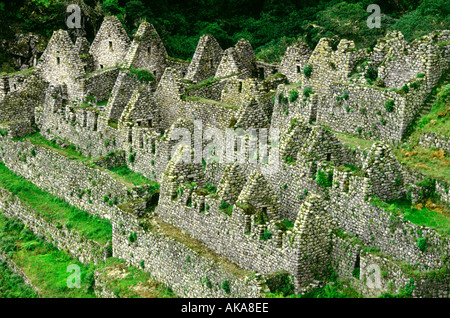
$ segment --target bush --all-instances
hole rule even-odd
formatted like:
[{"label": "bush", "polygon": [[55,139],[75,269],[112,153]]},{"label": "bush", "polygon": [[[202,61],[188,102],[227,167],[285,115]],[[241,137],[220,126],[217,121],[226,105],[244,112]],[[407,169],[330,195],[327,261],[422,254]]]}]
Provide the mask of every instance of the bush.
[{"label": "bush", "polygon": [[388,100],[385,104],[385,108],[388,112],[392,112],[394,109],[394,104],[395,104],[394,100]]},{"label": "bush", "polygon": [[137,235],[134,231],[133,233],[130,233],[129,238],[128,238],[130,242],[135,242],[137,239]]},{"label": "bush", "polygon": [[311,76],[312,72],[312,66],[308,64],[306,65],[305,66],[303,71],[305,76],[309,78]]},{"label": "bush", "polygon": [[222,284],[222,289],[228,294],[230,294],[230,283],[227,279],[227,281],[223,281]]},{"label": "bush", "polygon": [[304,88],[303,94],[307,99],[310,95],[314,94],[314,92],[310,86],[308,86]]},{"label": "bush", "polygon": [[292,90],[290,91],[289,100],[291,102],[295,102],[295,99],[296,101],[299,95],[297,90]]},{"label": "bush", "polygon": [[154,75],[150,72],[146,70],[142,69],[137,69],[131,68],[129,69],[130,73],[128,75],[138,80],[139,82],[144,83],[154,82],[156,80],[155,79]]},{"label": "bush", "polygon": [[323,187],[331,187],[332,185],[333,171],[330,170],[327,175],[326,171],[318,170],[316,180],[318,184],[319,185]]},{"label": "bush", "polygon": [[418,238],[417,243],[417,245],[420,251],[425,252],[428,246],[428,243],[426,238]]}]

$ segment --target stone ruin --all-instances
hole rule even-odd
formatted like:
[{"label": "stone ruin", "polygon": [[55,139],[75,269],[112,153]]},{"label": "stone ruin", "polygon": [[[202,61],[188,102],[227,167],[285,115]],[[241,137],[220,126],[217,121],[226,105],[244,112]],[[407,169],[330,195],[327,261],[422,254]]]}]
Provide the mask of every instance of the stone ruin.
[{"label": "stone ruin", "polygon": [[[301,42],[288,48],[280,64],[257,62],[250,43],[244,39],[225,51],[211,34],[201,37],[191,63],[169,57],[157,32],[151,24],[143,22],[131,41],[116,16],[105,18],[92,44],[80,36],[74,44],[65,30],[55,31],[36,67],[20,74],[8,74],[0,77],[1,126],[9,132],[0,143],[11,152],[18,146],[9,139],[24,136],[38,129],[45,138],[62,140],[75,145],[82,155],[91,158],[113,158],[97,163],[108,166],[127,164],[128,168],[160,183],[158,205],[150,217],[155,222],[172,226],[240,269],[254,273],[245,280],[224,270],[221,265],[208,263],[210,279],[219,285],[224,278],[231,281],[231,296],[257,297],[274,288],[276,277],[283,275],[288,278],[295,293],[303,293],[326,282],[332,273],[351,281],[352,286],[368,297],[388,291],[397,291],[413,279],[416,287],[412,296],[449,297],[448,257],[450,253],[450,240],[428,229],[404,220],[395,223],[383,209],[370,204],[372,197],[386,200],[405,197],[418,179],[396,160],[389,145],[400,141],[439,79],[450,67],[450,31],[434,32],[408,44],[400,32],[389,32],[372,50],[356,49],[353,41],[322,38],[313,50]],[[188,245],[170,240],[141,227],[147,199],[145,188],[135,188],[130,192],[106,174],[94,175],[89,167],[80,166],[47,149],[46,154],[30,163],[16,164],[12,154],[4,153],[1,159],[10,169],[89,212],[111,220],[113,224],[112,254],[136,266],[145,261],[145,270],[171,285],[179,295],[221,297],[230,296],[224,291],[212,291],[197,283],[206,261],[199,256],[190,257],[191,273],[180,255],[194,255]],[[92,189],[99,199],[92,198],[90,204],[66,195],[73,183],[85,183],[87,178],[103,178],[108,186]],[[369,151],[351,148],[339,140],[333,132],[346,133],[377,141]],[[127,207],[105,205],[101,199],[108,192],[126,199]],[[60,163],[64,174],[76,181],[60,180],[60,188],[51,186],[58,173],[45,166]],[[375,263],[383,273],[377,288],[365,283],[372,278],[370,270]],[[429,244],[427,251],[420,251],[416,244],[419,231],[426,233]],[[437,271],[447,268],[443,278],[427,276],[426,272]],[[255,157],[246,153],[256,142],[258,153]],[[405,270],[417,263],[420,274]],[[138,236],[132,245],[127,239],[131,232]],[[232,139],[225,147],[221,136]],[[211,153],[224,154],[219,161]],[[147,80],[138,77],[140,72],[148,75]],[[31,145],[21,142],[22,150]]]}]

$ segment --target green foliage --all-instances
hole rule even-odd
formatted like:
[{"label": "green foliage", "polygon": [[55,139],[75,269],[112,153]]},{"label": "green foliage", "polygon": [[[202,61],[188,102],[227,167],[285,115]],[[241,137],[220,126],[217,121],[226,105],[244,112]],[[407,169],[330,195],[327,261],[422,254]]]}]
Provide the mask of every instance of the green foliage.
[{"label": "green foliage", "polygon": [[129,241],[133,243],[134,242],[137,240],[137,234],[135,232],[131,232],[133,233],[130,233],[129,238],[128,236]]},{"label": "green foliage", "polygon": [[395,104],[394,100],[391,99],[389,100],[385,103],[385,108],[388,112],[392,112],[394,109],[394,104]]},{"label": "green foliage", "polygon": [[303,72],[306,77],[310,77],[312,73],[312,66],[310,64],[306,64],[308,65],[305,65]]},{"label": "green foliage", "polygon": [[206,182],[205,189],[211,194],[212,194],[216,193],[217,189],[217,187],[211,184],[207,183]]},{"label": "green foliage", "polygon": [[229,205],[225,200],[222,200],[220,205],[219,208],[219,209],[224,211],[226,214],[231,215],[232,215],[233,205]]},{"label": "green foliage", "polygon": [[272,238],[272,232],[267,229],[264,229],[263,236],[262,235],[261,240],[267,240],[271,238]]},{"label": "green foliage", "polygon": [[129,70],[130,72],[128,75],[135,78],[136,79],[140,82],[143,83],[155,82],[155,80],[156,80],[154,76],[151,72],[144,69],[135,69],[131,67]]},{"label": "green foliage", "polygon": [[310,86],[306,86],[303,91],[303,95],[307,98],[311,95],[315,93],[314,92]]},{"label": "green foliage", "polygon": [[32,183],[10,171],[1,161],[0,164],[0,186],[10,191],[20,199],[28,204],[40,214],[38,215],[47,221],[54,224],[58,223],[66,225],[66,227],[75,229],[87,238],[97,241],[103,244],[110,240],[112,235],[112,228],[111,223],[107,220],[97,218],[84,211],[78,209],[70,205],[65,201],[51,194],[40,189]]},{"label": "green foliage", "polygon": [[326,171],[318,170],[316,178],[317,184],[323,187],[330,187],[332,186],[333,172],[331,169],[328,173],[324,172]]},{"label": "green foliage", "polygon": [[291,102],[295,102],[295,99],[296,101],[299,95],[297,90],[292,90],[290,91],[289,100]]},{"label": "green foliage", "polygon": [[0,261],[0,298],[37,298],[38,296],[35,291],[25,284],[22,278],[13,272],[11,270],[5,262]]},{"label": "green foliage", "polygon": [[428,246],[428,242],[426,238],[420,237],[422,238],[418,238],[417,243],[417,245],[420,251],[425,252]]},{"label": "green foliage", "polygon": [[222,289],[228,294],[230,294],[231,290],[230,289],[230,281],[226,280],[227,281],[223,281],[222,284]]},{"label": "green foliage", "polygon": [[409,41],[427,34],[432,31],[437,30],[449,29],[450,23],[450,3],[446,0],[423,0],[418,6],[417,8],[404,15],[398,20],[395,23],[392,27],[392,29],[401,31],[405,37],[406,40]]},{"label": "green foliage", "polygon": [[7,136],[8,134],[8,130],[6,129],[0,128],[0,135],[3,136]]}]

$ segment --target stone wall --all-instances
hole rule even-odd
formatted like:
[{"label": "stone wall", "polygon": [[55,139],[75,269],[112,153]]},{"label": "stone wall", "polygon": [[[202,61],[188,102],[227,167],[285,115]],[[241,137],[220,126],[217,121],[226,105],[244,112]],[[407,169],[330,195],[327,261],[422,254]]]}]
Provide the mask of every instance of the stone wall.
[{"label": "stone wall", "polygon": [[96,263],[103,262],[105,255],[103,246],[96,242],[85,237],[80,233],[72,229],[68,229],[65,225],[56,223],[51,223],[38,216],[38,213],[27,204],[14,195],[6,189],[0,188],[0,207],[4,215],[10,218],[15,218],[26,224],[27,228],[36,235],[40,236],[60,250],[67,252],[81,262],[86,263],[92,262]]},{"label": "stone wall", "polygon": [[[33,145],[29,141],[21,142],[14,142],[2,136],[0,143],[3,148],[1,159],[9,169],[25,178],[44,190],[53,194],[68,202],[68,203],[99,217],[110,219],[114,211],[115,206],[110,206],[103,197],[107,196],[109,201],[116,197],[119,203],[129,197],[129,187],[114,179],[105,171],[88,167],[85,163],[70,159],[56,152],[46,148]],[[34,157],[30,152],[34,149]]]},{"label": "stone wall", "polygon": [[94,57],[94,66],[95,70],[107,67],[122,65],[127,52],[130,46],[130,40],[125,30],[116,16],[106,16],[99,29],[91,45],[89,53]]},{"label": "stone wall", "polygon": [[[261,297],[261,283],[252,272],[243,270],[223,259],[222,263],[216,256],[214,261],[211,257],[212,253],[206,248],[187,236],[182,236],[192,244],[188,247],[181,241],[177,230],[167,225],[161,231],[156,224],[152,224],[150,230],[144,230],[139,224],[139,219],[132,215],[120,212],[113,221],[113,256],[126,260],[130,264],[149,272],[156,280],[168,284],[176,294],[181,297]],[[225,281],[229,281],[230,293],[226,292],[222,287]],[[172,236],[167,235],[164,230],[172,231]],[[135,234],[135,240],[132,235]]]},{"label": "stone wall", "polygon": [[109,99],[110,95],[115,83],[119,73],[119,68],[113,68],[111,69],[101,69],[95,72],[89,74],[84,80],[84,96],[93,96],[97,102],[101,102]]},{"label": "stone wall", "polygon": [[419,144],[422,146],[426,148],[437,148],[445,151],[446,153],[450,153],[450,137],[434,133],[425,133],[420,137]]}]

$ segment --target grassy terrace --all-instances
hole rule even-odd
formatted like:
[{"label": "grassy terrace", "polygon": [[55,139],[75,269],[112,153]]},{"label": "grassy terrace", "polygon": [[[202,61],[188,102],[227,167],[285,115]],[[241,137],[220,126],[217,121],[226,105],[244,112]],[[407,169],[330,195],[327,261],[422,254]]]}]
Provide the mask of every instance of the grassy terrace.
[{"label": "grassy terrace", "polygon": [[437,205],[428,200],[425,204],[425,207],[422,203],[415,206],[412,206],[410,201],[405,199],[401,199],[385,202],[377,198],[372,198],[371,204],[382,208],[387,212],[394,217],[403,217],[415,224],[432,228],[438,233],[446,237],[450,237],[450,209],[446,206]]},{"label": "grassy terrace", "polygon": [[33,145],[44,147],[53,151],[55,151],[64,156],[70,159],[82,162],[88,165],[92,168],[99,169],[105,171],[114,178],[130,187],[146,184],[154,185],[155,188],[159,188],[159,184],[151,179],[147,178],[140,174],[133,171],[126,166],[112,168],[108,170],[95,165],[95,158],[89,158],[82,155],[81,151],[78,151],[76,146],[71,144],[66,148],[62,148],[55,142],[48,140],[39,133],[35,133],[22,138],[16,139],[22,141],[29,140]]},{"label": "grassy terrace", "polygon": [[[7,218],[0,213],[0,249],[22,269],[31,281],[39,290],[39,297],[58,298],[91,298],[96,297],[93,289],[94,281],[94,271],[101,268],[121,266],[122,270],[121,275],[108,285],[118,297],[175,297],[172,291],[164,285],[154,281],[149,274],[140,271],[133,267],[127,267],[122,260],[115,258],[109,258],[106,263],[97,265],[89,264],[83,264],[72,258],[49,243],[37,237],[24,226],[20,221]],[[23,297],[35,297],[36,295],[27,290],[22,292],[23,287],[16,278],[11,278],[0,263],[0,281],[8,279],[5,284],[1,283],[0,293],[12,297],[16,295]],[[73,272],[67,272],[67,267],[72,264],[80,266],[81,282],[81,288],[67,288],[67,280]],[[11,285],[16,280],[19,284]]]},{"label": "grassy terrace", "polygon": [[104,245],[112,236],[112,227],[109,221],[94,217],[89,214],[70,205],[66,202],[51,194],[42,190],[22,177],[15,174],[6,167],[3,162],[0,162],[0,186],[10,191],[18,197],[24,202],[28,204],[43,218],[50,223],[64,225],[77,231],[87,238],[98,242]]},{"label": "grassy terrace", "polygon": [[156,182],[140,174],[135,172],[130,169],[125,165],[117,167],[114,167],[109,169],[110,172],[112,172],[113,177],[117,178],[121,181],[130,183],[136,186],[142,185],[145,184],[150,184],[155,190],[155,191],[159,189],[159,184]]},{"label": "grassy terrace", "polygon": [[410,168],[418,171],[433,178],[440,179],[448,183],[450,182],[450,154],[438,149],[431,149],[422,147],[418,143],[421,136],[425,133],[433,133],[445,136],[450,136],[450,127],[449,123],[450,115],[450,83],[437,89],[437,95],[436,100],[431,109],[430,113],[420,119],[416,125],[407,143],[398,146],[394,148],[394,152],[398,160],[404,165]]},{"label": "grassy terrace", "polygon": [[370,148],[373,144],[375,142],[371,140],[367,140],[356,136],[344,133],[333,131],[333,132],[340,141],[346,144],[352,148],[356,148],[359,146],[362,148]]},{"label": "grassy terrace", "polygon": [[6,262],[0,261],[0,298],[37,298],[37,294],[32,288],[25,284],[22,278],[11,271]]},{"label": "grassy terrace", "polygon": [[239,107],[238,106],[224,103],[213,100],[195,96],[196,97],[184,96],[183,99],[187,101],[196,101],[201,102],[206,104],[215,105],[232,109],[239,109]]}]

